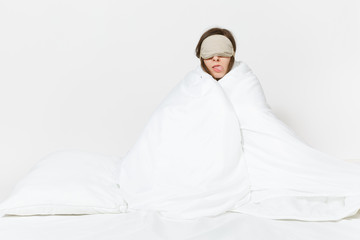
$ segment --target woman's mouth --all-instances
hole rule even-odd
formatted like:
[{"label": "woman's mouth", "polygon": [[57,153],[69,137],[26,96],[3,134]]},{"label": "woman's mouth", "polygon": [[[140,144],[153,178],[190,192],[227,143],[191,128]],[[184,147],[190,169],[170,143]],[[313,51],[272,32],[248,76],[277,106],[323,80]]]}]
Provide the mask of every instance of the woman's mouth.
[{"label": "woman's mouth", "polygon": [[214,71],[219,73],[219,72],[223,71],[223,67],[220,65],[216,65],[212,67],[214,70]]}]

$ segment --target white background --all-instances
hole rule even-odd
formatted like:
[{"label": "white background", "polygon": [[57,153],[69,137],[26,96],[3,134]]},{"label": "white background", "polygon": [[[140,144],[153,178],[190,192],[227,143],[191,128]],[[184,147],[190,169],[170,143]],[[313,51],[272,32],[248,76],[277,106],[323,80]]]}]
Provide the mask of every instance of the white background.
[{"label": "white background", "polygon": [[57,150],[74,149],[123,156],[134,143],[154,109],[173,87],[191,70],[197,66],[198,60],[193,52],[202,33],[212,27],[224,27],[233,32],[237,41],[236,59],[246,62],[258,77],[263,86],[269,104],[277,116],[290,126],[309,144],[315,148],[343,159],[360,159],[360,6],[356,0],[252,0],[216,1],[212,0],[190,1],[149,1],[35,0],[31,1],[0,0],[0,200],[7,196],[17,181],[40,159],[49,153]]}]

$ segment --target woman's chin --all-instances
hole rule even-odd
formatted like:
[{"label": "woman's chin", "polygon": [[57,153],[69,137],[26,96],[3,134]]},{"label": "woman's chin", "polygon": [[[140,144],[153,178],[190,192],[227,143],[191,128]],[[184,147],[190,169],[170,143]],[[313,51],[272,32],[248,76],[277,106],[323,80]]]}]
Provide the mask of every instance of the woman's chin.
[{"label": "woman's chin", "polygon": [[219,80],[226,74],[222,73],[212,73],[212,77],[217,80]]}]

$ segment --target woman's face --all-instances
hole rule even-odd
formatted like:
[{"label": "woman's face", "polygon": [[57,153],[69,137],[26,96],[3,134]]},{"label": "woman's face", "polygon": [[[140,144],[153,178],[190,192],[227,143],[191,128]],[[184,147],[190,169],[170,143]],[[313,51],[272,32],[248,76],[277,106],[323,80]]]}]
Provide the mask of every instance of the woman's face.
[{"label": "woman's face", "polygon": [[213,57],[208,59],[204,59],[204,62],[210,73],[213,77],[214,78],[218,80],[220,79],[227,73],[231,57],[223,57],[215,56]]}]

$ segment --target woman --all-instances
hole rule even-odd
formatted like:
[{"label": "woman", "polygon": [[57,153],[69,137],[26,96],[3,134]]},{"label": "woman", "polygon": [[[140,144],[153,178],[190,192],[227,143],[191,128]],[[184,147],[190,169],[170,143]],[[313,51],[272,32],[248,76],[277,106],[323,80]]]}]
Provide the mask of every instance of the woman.
[{"label": "woman", "polygon": [[119,180],[120,189],[130,211],[157,211],[167,217],[186,219],[217,215],[230,211],[250,214],[275,219],[296,219],[313,221],[336,220],[355,214],[360,207],[360,166],[341,161],[316,150],[301,141],[292,130],[274,115],[267,103],[259,81],[245,63],[234,59],[236,47],[232,34],[226,29],[213,28],[204,33],[196,48],[196,54],[200,59],[201,64],[181,81],[160,104],[152,115],[136,143],[123,159]]},{"label": "woman", "polygon": [[[213,76],[217,80],[221,79],[223,76],[231,70],[233,66],[235,61],[236,43],[234,38],[232,34],[229,30],[225,29],[217,28],[212,28],[205,32],[201,37],[196,47],[196,55],[200,60],[201,66],[203,70]],[[205,44],[203,43],[206,38]]]}]

